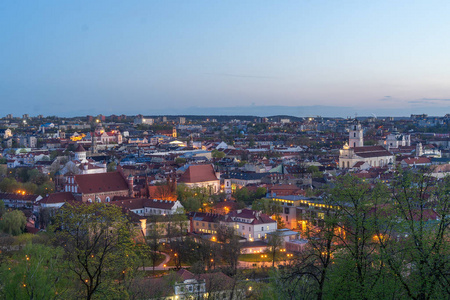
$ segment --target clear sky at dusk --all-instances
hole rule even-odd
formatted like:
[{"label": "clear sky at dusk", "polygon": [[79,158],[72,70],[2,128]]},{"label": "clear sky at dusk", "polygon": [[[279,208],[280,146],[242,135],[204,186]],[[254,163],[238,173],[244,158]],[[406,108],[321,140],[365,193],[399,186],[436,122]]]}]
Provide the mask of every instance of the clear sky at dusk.
[{"label": "clear sky at dusk", "polygon": [[421,111],[434,115],[450,114],[450,1],[328,1],[312,0],[280,1],[100,1],[6,1],[0,1],[0,94],[2,114],[58,115],[67,116],[91,114],[180,113],[186,108],[199,107],[269,106],[315,106],[350,107],[350,113],[392,108],[403,115]]}]

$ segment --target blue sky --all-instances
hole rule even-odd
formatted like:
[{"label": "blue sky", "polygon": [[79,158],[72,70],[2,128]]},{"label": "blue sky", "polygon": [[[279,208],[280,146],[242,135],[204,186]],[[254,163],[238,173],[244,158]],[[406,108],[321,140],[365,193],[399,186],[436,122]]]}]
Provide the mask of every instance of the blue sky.
[{"label": "blue sky", "polygon": [[450,38],[449,1],[328,1],[312,0],[280,1],[79,1],[0,1],[0,35],[2,42],[0,49],[0,96],[3,114],[57,115],[68,116],[102,113],[106,115],[116,113],[170,114],[175,109],[178,114],[185,109],[222,107],[281,106],[319,106],[348,107],[350,113],[391,109],[397,116],[421,111],[439,116],[450,112]]}]

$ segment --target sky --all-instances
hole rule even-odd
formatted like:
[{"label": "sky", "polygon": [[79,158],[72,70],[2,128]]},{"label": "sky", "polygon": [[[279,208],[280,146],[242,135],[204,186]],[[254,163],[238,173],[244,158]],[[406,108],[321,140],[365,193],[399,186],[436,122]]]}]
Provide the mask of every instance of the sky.
[{"label": "sky", "polygon": [[273,106],[284,106],[286,113],[302,114],[300,107],[316,107],[318,116],[325,107],[328,114],[345,115],[379,113],[407,116],[412,113],[427,113],[431,115],[443,115],[450,112],[450,1],[429,0],[425,1],[403,0],[392,1],[298,0],[268,1],[260,0],[232,1],[191,0],[117,1],[31,1],[0,0],[0,115],[13,114],[76,116],[91,114],[171,114],[196,113],[251,112],[253,106],[262,114],[270,115]]}]

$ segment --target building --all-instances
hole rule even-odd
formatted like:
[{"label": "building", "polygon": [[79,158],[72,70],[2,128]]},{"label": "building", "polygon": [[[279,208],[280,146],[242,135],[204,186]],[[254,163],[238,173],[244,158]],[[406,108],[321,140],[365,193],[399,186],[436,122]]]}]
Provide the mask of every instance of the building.
[{"label": "building", "polygon": [[154,123],[154,119],[150,118],[146,118],[148,119],[141,117],[143,118],[136,118],[134,119],[134,123],[135,125],[142,124],[153,125]]},{"label": "building", "polygon": [[145,295],[142,295],[142,298],[149,299],[168,300],[203,299],[223,299],[232,300],[245,299],[245,291],[236,287],[236,282],[230,277],[221,272],[208,273],[196,275],[186,270],[182,269],[175,273],[175,282],[164,277],[145,279],[148,288]]},{"label": "building", "polygon": [[73,193],[83,202],[109,202],[116,196],[128,197],[132,191],[132,184],[130,185],[120,172],[109,172],[107,173],[94,174],[72,175],[66,176],[64,186],[64,191]]},{"label": "building", "polygon": [[134,198],[118,196],[112,199],[111,204],[113,204],[125,208],[130,211],[140,216],[165,215],[170,215],[178,213],[183,210],[183,207],[179,201],[159,200],[154,199],[138,198]]},{"label": "building", "polygon": [[181,176],[178,182],[183,183],[190,187],[198,187],[207,188],[210,194],[214,194],[220,192],[220,181],[212,165],[210,164],[203,164],[201,165],[190,165],[186,170]]},{"label": "building", "polygon": [[343,149],[340,150],[339,163],[340,168],[353,168],[357,164],[366,163],[373,167],[383,167],[394,163],[395,156],[382,146],[363,146],[363,130],[358,122],[354,122],[351,126],[349,132],[349,142],[344,145]]},{"label": "building", "polygon": [[28,209],[32,208],[34,204],[38,201],[42,199],[42,196],[38,195],[28,194],[25,193],[25,191],[17,191],[17,193],[0,193],[0,200],[2,200],[6,208],[12,208],[16,209],[21,208],[28,208]]},{"label": "building", "polygon": [[392,148],[407,147],[411,146],[410,134],[403,134],[399,133],[396,129],[393,132],[388,135],[384,141],[380,141],[380,145],[384,146],[385,148],[389,150]]},{"label": "building", "polygon": [[237,235],[241,236],[249,241],[259,240],[263,240],[267,238],[267,233],[273,232],[277,230],[277,222],[269,217],[269,216],[258,211],[246,209],[234,211],[226,215],[222,223],[235,229]]}]

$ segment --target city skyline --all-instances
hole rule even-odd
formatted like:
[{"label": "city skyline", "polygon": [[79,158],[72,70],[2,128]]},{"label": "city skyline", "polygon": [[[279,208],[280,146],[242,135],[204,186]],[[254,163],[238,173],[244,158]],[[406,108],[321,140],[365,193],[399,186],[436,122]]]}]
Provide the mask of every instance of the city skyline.
[{"label": "city skyline", "polygon": [[274,106],[284,107],[286,114],[302,116],[302,107],[317,107],[318,112],[304,114],[331,116],[372,115],[408,116],[414,112],[440,116],[446,114],[450,97],[448,52],[450,44],[444,37],[450,26],[446,13],[450,3],[439,1],[416,3],[408,1],[367,3],[348,1],[340,3],[329,1],[286,1],[279,3],[260,1],[213,3],[204,1],[144,2],[109,2],[104,1],[67,3],[51,1],[44,3],[1,3],[0,22],[5,43],[0,62],[0,96],[4,113],[71,116],[91,114],[194,114],[247,114],[254,109],[262,116],[273,115]]}]

